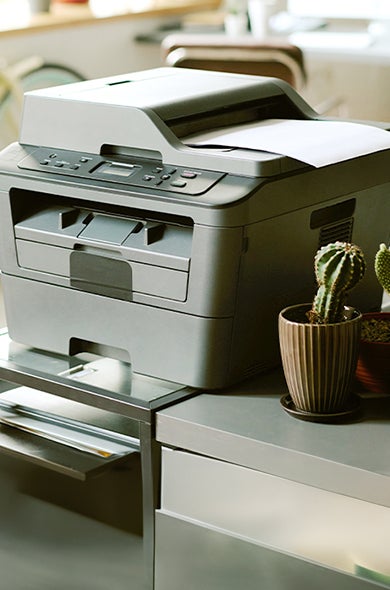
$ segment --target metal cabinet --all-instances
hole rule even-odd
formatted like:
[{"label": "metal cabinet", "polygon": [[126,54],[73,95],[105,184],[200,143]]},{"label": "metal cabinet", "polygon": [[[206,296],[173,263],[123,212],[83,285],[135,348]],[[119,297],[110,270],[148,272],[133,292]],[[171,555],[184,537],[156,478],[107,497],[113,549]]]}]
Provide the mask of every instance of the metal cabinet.
[{"label": "metal cabinet", "polygon": [[154,437],[156,411],[190,395],[193,391],[180,385],[132,373],[129,364],[111,359],[82,355],[71,357],[52,354],[23,346],[10,341],[5,328],[0,335],[0,514],[2,524],[0,539],[0,562],[4,584],[14,590],[59,588],[65,590],[95,589],[148,590],[154,587],[154,512],[159,502],[160,449]]},{"label": "metal cabinet", "polygon": [[359,421],[342,424],[317,424],[301,421],[286,414],[278,401],[285,391],[282,377],[277,373],[261,377],[226,393],[201,395],[157,413],[157,440],[163,445],[161,506],[156,513],[156,590],[178,590],[186,579],[187,589],[228,590],[243,586],[247,590],[298,590],[315,587],[325,590],[333,586],[341,590],[361,590],[384,587],[390,583],[388,552],[390,537],[390,454],[389,443],[390,397],[361,397],[362,411]]}]

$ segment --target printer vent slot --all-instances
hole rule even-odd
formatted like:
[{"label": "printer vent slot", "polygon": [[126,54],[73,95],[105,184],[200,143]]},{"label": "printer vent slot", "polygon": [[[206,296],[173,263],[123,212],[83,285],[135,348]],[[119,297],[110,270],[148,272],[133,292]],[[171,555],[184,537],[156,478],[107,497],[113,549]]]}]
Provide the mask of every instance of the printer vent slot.
[{"label": "printer vent slot", "polygon": [[352,198],[333,205],[321,208],[312,212],[310,220],[310,229],[320,229],[319,242],[319,248],[329,243],[335,241],[352,242],[353,216],[356,205],[356,199]]},{"label": "printer vent slot", "polygon": [[310,228],[313,229],[318,228],[339,222],[348,218],[352,217],[356,206],[356,199],[352,198],[342,202],[313,211],[310,220]]},{"label": "printer vent slot", "polygon": [[339,241],[344,242],[352,242],[353,217],[342,222],[321,228],[320,232],[319,241],[319,247],[324,246],[331,242]]}]

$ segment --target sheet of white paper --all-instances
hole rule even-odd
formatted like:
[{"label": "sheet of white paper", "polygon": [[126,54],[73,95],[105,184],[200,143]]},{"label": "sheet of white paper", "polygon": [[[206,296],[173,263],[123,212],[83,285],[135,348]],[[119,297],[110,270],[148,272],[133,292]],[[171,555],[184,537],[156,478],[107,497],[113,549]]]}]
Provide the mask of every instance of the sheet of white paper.
[{"label": "sheet of white paper", "polygon": [[114,455],[119,456],[133,452],[129,445],[100,437],[96,434],[92,434],[87,432],[70,428],[60,424],[56,424],[49,420],[47,422],[42,419],[21,414],[17,409],[5,409],[0,407],[0,424],[4,424],[40,437],[89,453],[96,455],[102,458],[110,458]]},{"label": "sheet of white paper", "polygon": [[289,120],[269,119],[264,121],[229,127],[202,134],[196,135],[186,139],[186,143],[199,146],[214,145],[236,147],[270,152],[285,155],[316,167],[320,167],[390,148],[390,132],[370,125],[340,121],[300,120]]}]

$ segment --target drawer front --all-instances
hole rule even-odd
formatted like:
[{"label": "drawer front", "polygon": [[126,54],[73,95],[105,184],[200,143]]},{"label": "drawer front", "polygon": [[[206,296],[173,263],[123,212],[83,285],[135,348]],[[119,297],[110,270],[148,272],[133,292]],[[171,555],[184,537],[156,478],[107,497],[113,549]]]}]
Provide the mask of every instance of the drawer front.
[{"label": "drawer front", "polygon": [[162,502],[161,507],[164,512],[180,518],[224,530],[233,535],[251,540],[342,571],[353,574],[358,566],[362,565],[389,575],[388,548],[390,544],[390,509],[366,502],[225,462],[181,451],[164,449],[163,456]]},{"label": "drawer front", "polygon": [[155,590],[197,590],[236,590],[242,588],[246,590],[319,590],[369,590],[382,587],[375,583],[301,559],[252,542],[247,539],[236,537],[219,530],[213,529],[165,514],[159,511],[156,515],[156,555]]}]

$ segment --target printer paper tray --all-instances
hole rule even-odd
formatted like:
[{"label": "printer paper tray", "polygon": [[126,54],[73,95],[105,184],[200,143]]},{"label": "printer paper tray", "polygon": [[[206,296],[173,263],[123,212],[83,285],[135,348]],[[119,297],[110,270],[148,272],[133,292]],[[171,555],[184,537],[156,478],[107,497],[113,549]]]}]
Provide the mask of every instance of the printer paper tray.
[{"label": "printer paper tray", "polygon": [[[184,301],[187,295],[188,272],[180,271],[151,265],[147,265],[130,261],[128,266],[131,277],[128,288],[128,293],[141,293],[173,300]],[[70,261],[72,250],[36,242],[16,239],[19,266],[27,269],[67,278],[71,278]],[[111,260],[113,264],[120,262],[127,262],[106,257],[107,262]],[[98,294],[105,294],[100,289]],[[124,275],[120,272],[119,277]],[[122,298],[126,299],[125,294]],[[108,286],[112,286],[113,282]]]},{"label": "printer paper tray", "polygon": [[125,300],[135,300],[138,294],[182,302],[186,300],[192,244],[193,227],[177,224],[175,219],[150,220],[146,212],[138,210],[131,216],[120,214],[107,206],[106,212],[79,206],[75,201],[52,195],[48,205],[47,198],[38,193],[32,199],[32,192],[18,191],[13,192],[12,207],[16,215],[23,210],[23,219],[17,220],[14,230],[18,267],[41,274],[39,280],[48,280],[58,284],[68,284],[77,289]]}]

